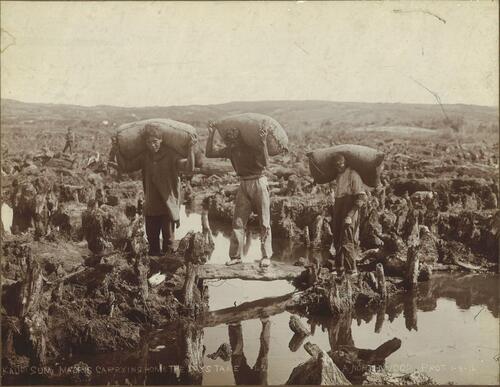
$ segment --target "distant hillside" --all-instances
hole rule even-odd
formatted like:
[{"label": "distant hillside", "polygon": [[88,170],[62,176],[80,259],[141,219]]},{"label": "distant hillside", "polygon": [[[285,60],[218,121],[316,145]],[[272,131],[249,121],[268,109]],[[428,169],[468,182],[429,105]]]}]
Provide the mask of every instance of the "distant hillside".
[{"label": "distant hillside", "polygon": [[474,131],[480,128],[487,131],[498,131],[499,112],[497,108],[471,105],[442,105],[449,119],[447,121],[439,105],[371,103],[354,103],[319,101],[276,101],[236,102],[214,105],[203,105],[127,108],[103,105],[88,107],[75,105],[26,103],[8,99],[1,99],[1,124],[4,129],[16,127],[26,129],[31,126],[38,128],[52,128],[57,131],[69,125],[81,128],[106,129],[127,122],[149,118],[170,118],[189,123],[198,127],[205,127],[208,121],[230,114],[245,112],[256,112],[270,115],[279,121],[290,134],[306,130],[335,130],[371,126],[408,126],[434,129],[438,128],[455,127],[465,132],[469,130]]}]

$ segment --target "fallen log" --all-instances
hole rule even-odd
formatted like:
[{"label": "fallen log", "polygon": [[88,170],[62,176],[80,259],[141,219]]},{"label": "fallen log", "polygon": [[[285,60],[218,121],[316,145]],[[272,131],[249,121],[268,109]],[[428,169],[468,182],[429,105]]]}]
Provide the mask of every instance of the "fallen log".
[{"label": "fallen log", "polygon": [[82,266],[78,268],[73,272],[64,276],[53,281],[49,281],[44,278],[44,282],[48,285],[59,285],[62,283],[83,272],[89,268],[85,267]]},{"label": "fallen log", "polygon": [[241,304],[235,307],[228,308],[206,313],[202,319],[204,327],[213,327],[222,324],[228,324],[263,317],[267,317],[281,313],[289,308],[300,305],[301,299],[304,296],[305,292],[294,292],[282,296],[262,299]]},{"label": "fallen log", "polygon": [[255,280],[271,281],[274,280],[292,280],[299,277],[305,268],[286,264],[279,262],[272,262],[270,266],[266,268],[261,268],[258,263],[244,263],[230,266],[215,264],[206,264],[199,268],[198,275],[198,279],[232,279]]},{"label": "fallen log", "polygon": [[453,265],[442,264],[440,263],[436,263],[432,265],[432,270],[435,271],[442,271],[446,272],[453,271],[454,267]]},{"label": "fallen log", "polygon": [[453,262],[456,265],[467,270],[474,271],[484,271],[484,269],[479,266],[474,265],[457,260],[459,259],[454,259]]}]

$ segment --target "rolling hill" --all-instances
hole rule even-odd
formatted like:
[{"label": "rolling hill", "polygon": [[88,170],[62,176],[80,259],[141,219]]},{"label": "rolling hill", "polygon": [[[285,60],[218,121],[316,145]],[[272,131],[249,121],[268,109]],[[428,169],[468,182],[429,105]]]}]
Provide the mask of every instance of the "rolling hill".
[{"label": "rolling hill", "polygon": [[470,105],[443,105],[448,121],[439,105],[384,103],[362,103],[315,101],[277,101],[233,102],[215,105],[193,105],[185,106],[121,107],[102,105],[89,107],[85,106],[58,104],[27,103],[9,99],[1,99],[1,122],[3,129],[18,127],[26,128],[31,126],[39,128],[41,126],[59,131],[62,127],[70,125],[83,128],[109,128],[127,122],[149,118],[170,118],[189,123],[197,127],[205,127],[208,121],[227,115],[243,112],[256,112],[270,115],[276,119],[292,134],[298,131],[323,129],[328,130],[348,129],[357,127],[378,126],[406,126],[435,129],[454,126],[465,131],[482,127],[488,131],[498,132],[499,108]]}]

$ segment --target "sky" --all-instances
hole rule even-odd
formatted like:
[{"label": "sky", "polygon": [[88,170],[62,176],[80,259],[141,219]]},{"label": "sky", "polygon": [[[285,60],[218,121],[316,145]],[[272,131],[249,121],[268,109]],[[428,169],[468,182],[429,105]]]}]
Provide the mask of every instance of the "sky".
[{"label": "sky", "polygon": [[28,102],[60,103],[85,105],[156,106],[223,103],[233,101],[282,100],[316,100],[373,102],[436,103],[435,97],[426,88],[437,94],[443,103],[458,103],[498,106],[498,2],[483,1],[465,2],[128,2],[1,2],[1,96]]}]

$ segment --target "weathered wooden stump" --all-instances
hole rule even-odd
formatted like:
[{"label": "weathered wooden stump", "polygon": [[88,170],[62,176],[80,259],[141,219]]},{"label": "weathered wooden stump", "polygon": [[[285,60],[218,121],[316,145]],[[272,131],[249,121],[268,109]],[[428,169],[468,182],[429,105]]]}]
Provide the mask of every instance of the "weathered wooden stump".
[{"label": "weathered wooden stump", "polygon": [[322,244],[323,224],[324,218],[322,215],[318,215],[315,220],[313,225],[314,233],[314,238],[312,242],[312,247],[315,248],[321,248]]},{"label": "weathered wooden stump", "polygon": [[383,265],[379,262],[376,266],[376,275],[377,285],[378,291],[384,303],[387,298],[387,293],[386,282],[385,278]]},{"label": "weathered wooden stump", "polygon": [[180,346],[182,357],[183,355],[180,379],[182,384],[196,384],[201,385],[203,378],[203,330],[195,322],[187,322],[180,325],[181,329],[180,336]]},{"label": "weathered wooden stump", "polygon": [[309,330],[307,329],[297,316],[293,315],[290,316],[289,325],[290,329],[296,334],[305,336],[309,336],[310,334]]},{"label": "weathered wooden stump", "polygon": [[304,238],[304,243],[306,247],[309,247],[311,244],[310,234],[309,227],[306,225],[304,228],[303,232]]},{"label": "weathered wooden stump", "polygon": [[178,252],[184,255],[184,263],[186,267],[186,274],[182,292],[184,305],[190,313],[196,315],[198,307],[202,307],[203,299],[203,278],[200,278],[200,269],[207,261],[213,250],[213,245],[209,245],[202,233],[189,232],[179,243]]},{"label": "weathered wooden stump", "polygon": [[285,384],[290,385],[349,385],[351,384],[325,351],[323,351],[316,346],[309,343],[303,345],[312,357],[307,361],[294,368],[289,378]]},{"label": "weathered wooden stump", "polygon": [[291,339],[288,346],[291,352],[295,352],[299,349],[306,338],[307,336],[299,334],[294,334]]},{"label": "weathered wooden stump", "polygon": [[352,309],[353,305],[351,280],[347,276],[339,279],[334,279],[329,290],[328,299],[328,304],[331,315],[341,314]]}]

